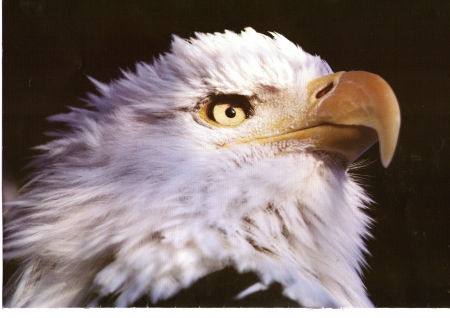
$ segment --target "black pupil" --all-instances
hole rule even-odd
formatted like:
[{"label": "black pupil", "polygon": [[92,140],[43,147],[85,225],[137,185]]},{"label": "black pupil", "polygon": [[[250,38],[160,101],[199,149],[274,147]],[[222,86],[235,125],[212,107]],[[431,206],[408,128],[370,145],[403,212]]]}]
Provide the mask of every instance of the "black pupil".
[{"label": "black pupil", "polygon": [[234,118],[236,116],[236,112],[234,108],[230,107],[226,109],[225,113],[228,118]]}]

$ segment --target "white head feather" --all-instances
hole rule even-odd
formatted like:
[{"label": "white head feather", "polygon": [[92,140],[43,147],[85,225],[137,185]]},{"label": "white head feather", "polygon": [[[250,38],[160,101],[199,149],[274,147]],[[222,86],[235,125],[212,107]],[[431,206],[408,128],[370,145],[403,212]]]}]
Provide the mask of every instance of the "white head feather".
[{"label": "white head feather", "polygon": [[167,298],[207,274],[232,265],[240,272],[254,271],[265,286],[275,281],[282,284],[285,295],[305,306],[371,306],[360,278],[367,224],[370,220],[361,210],[369,200],[347,172],[307,151],[305,145],[293,145],[281,156],[269,145],[239,145],[220,147],[249,131],[257,131],[262,124],[257,122],[233,129],[204,125],[197,115],[199,107],[210,95],[235,94],[267,100],[274,89],[302,99],[307,82],[331,72],[329,66],[317,56],[312,56],[277,33],[271,39],[248,28],[243,33],[201,34],[187,41],[174,36],[171,53],[159,57],[153,64],[138,63],[135,73],[125,72],[123,78],[108,84],[96,83],[100,96],[91,95],[87,105],[93,109],[72,109],[71,113],[55,116],[53,120],[66,122],[72,129],[41,148],[44,152],[35,163],[39,171],[19,199],[10,206],[4,257],[22,261],[21,267],[9,286],[7,306],[57,307],[94,305],[103,297],[113,293],[118,294],[116,306],[127,306],[145,294],[155,301]]}]

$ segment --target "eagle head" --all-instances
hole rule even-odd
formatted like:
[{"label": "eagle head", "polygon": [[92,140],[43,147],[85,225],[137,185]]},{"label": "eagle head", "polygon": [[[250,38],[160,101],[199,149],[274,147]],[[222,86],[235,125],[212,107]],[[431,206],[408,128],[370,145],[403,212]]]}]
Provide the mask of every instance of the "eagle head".
[{"label": "eagle head", "polygon": [[65,122],[70,129],[58,133],[53,141],[37,148],[43,152],[34,162],[37,171],[16,201],[8,204],[4,258],[18,260],[21,265],[6,287],[7,306],[56,307],[97,305],[104,296],[115,295],[115,306],[128,306],[144,295],[154,302],[168,298],[208,274],[230,265],[240,272],[254,272],[261,282],[238,295],[243,297],[256,288],[264,288],[274,282],[281,284],[284,295],[307,307],[371,306],[360,276],[370,218],[362,211],[370,200],[349,172],[349,165],[378,140],[382,165],[387,166],[393,157],[400,127],[400,112],[394,93],[386,82],[377,75],[361,71],[333,73],[327,63],[317,56],[311,56],[279,34],[262,35],[247,27],[242,33],[199,34],[188,40],[173,37],[171,52],[156,58],[152,64],[138,63],[135,72],[123,72],[123,77],[108,84],[93,81],[98,89],[98,95],[89,94],[85,109],[71,108],[70,113],[53,116],[51,120]]}]

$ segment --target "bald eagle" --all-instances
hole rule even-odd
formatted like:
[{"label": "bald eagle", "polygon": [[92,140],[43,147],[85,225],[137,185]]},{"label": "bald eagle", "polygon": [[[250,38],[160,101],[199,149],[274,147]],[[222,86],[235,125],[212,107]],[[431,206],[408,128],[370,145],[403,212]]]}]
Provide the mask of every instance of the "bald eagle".
[{"label": "bald eagle", "polygon": [[350,164],[379,139],[381,163],[386,167],[393,157],[400,126],[400,112],[394,93],[386,82],[377,75],[361,71],[333,73],[327,63],[317,56],[310,55],[279,34],[262,35],[247,27],[242,33],[197,34],[187,41],[174,35],[170,53],[162,55],[151,64],[137,63],[135,72],[125,71],[120,79],[104,84],[93,80],[99,94],[89,94],[85,108],[71,108],[69,113],[53,116],[51,120],[67,123],[68,131],[56,133],[55,140],[37,148],[42,152],[33,163],[37,170],[16,201],[6,204],[4,255],[6,261],[14,260],[21,265],[5,287],[6,307],[82,307],[98,305],[102,298],[114,294],[115,306],[128,306],[144,295],[154,302],[168,298],[205,276],[229,266],[241,273],[254,272],[260,281],[236,296],[243,297],[272,283],[280,284],[285,296],[306,307],[372,307],[361,278],[370,219],[363,211],[370,200],[349,170]]}]

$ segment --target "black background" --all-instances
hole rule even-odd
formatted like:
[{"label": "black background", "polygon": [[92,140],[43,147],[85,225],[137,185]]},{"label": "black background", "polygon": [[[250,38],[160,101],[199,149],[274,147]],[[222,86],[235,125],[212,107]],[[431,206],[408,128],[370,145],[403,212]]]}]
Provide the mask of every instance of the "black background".
[{"label": "black background", "polygon": [[[221,32],[226,29],[238,31],[250,25],[259,32],[276,31],[304,48],[307,52],[319,55],[328,62],[334,71],[349,70],[364,70],[379,74],[389,82],[399,98],[402,114],[402,127],[396,155],[389,169],[383,169],[378,159],[378,151],[375,146],[363,156],[375,162],[359,172],[366,176],[367,188],[377,203],[367,212],[376,220],[373,230],[374,238],[368,242],[371,253],[365,275],[365,282],[372,300],[377,307],[450,307],[450,44],[450,1],[387,1],[327,0],[305,1],[234,1],[188,1],[93,1],[3,0],[3,172],[6,179],[22,184],[27,171],[22,169],[35,153],[29,149],[48,140],[42,133],[56,128],[44,120],[49,115],[67,111],[66,105],[81,106],[79,99],[85,96],[85,91],[94,91],[85,74],[105,82],[120,75],[119,68],[133,68],[136,61],[151,62],[153,57],[169,49],[171,33],[184,37],[194,36],[194,32]],[[269,306],[266,299],[255,306]]]}]

